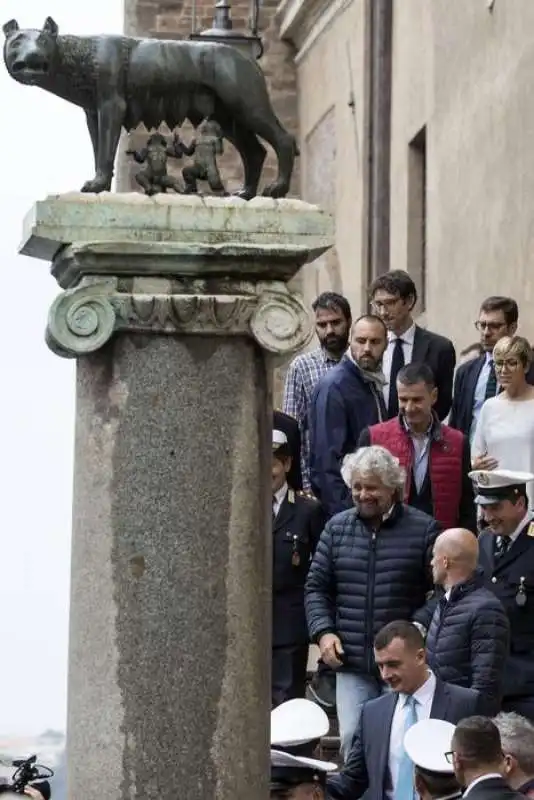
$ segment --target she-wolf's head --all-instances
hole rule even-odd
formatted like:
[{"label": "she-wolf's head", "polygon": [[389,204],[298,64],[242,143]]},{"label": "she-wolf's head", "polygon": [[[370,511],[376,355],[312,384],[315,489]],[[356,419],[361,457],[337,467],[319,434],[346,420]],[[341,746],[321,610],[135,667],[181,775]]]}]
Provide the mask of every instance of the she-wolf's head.
[{"label": "she-wolf's head", "polygon": [[50,75],[53,69],[57,47],[58,26],[51,17],[47,17],[41,30],[29,29],[20,29],[18,22],[14,19],[6,23],[2,28],[5,36],[4,51],[4,60],[9,74],[16,80],[22,83],[39,85]]}]

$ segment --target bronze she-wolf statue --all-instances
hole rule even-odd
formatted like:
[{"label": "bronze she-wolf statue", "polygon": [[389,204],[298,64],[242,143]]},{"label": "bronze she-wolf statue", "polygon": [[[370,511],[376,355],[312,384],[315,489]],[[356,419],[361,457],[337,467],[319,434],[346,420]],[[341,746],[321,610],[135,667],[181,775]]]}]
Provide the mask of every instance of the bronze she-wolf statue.
[{"label": "bronze she-wolf statue", "polygon": [[238,194],[247,199],[256,196],[266,153],[261,138],[272,146],[278,159],[278,177],[262,194],[281,198],[288,193],[297,149],[294,137],[284,129],[273,110],[263,73],[255,61],[231,46],[218,43],[140,39],[118,35],[82,36],[59,35],[57,23],[48,16],[41,30],[21,29],[15,19],[4,24],[4,61],[11,76],[20,83],[37,86],[51,92],[84,109],[93,147],[95,163],[95,177],[84,184],[82,192],[99,192],[110,190],[116,153],[122,126],[129,132],[142,123],[150,130],[166,123],[172,131],[187,119],[196,127],[207,118],[219,124],[224,137],[236,147],[244,164],[244,186]]}]

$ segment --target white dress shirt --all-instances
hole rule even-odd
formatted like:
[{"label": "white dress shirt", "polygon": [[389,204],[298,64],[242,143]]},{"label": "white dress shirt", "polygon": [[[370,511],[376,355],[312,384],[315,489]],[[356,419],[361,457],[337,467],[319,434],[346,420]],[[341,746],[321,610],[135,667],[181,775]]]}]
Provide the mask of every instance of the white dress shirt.
[{"label": "white dress shirt", "polygon": [[[389,767],[391,779],[391,791],[386,793],[389,798],[394,798],[398,777],[401,758],[403,754],[403,741],[405,726],[405,717],[409,710],[405,703],[408,695],[399,693],[392,721],[390,733],[389,758]],[[429,676],[423,685],[415,692],[413,696],[417,702],[416,709],[417,721],[430,718],[430,714],[436,686],[436,679],[433,673],[429,669]]]},{"label": "white dress shirt", "polygon": [[396,339],[401,338],[403,342],[402,346],[405,365],[411,363],[412,359],[414,340],[416,328],[415,322],[412,326],[399,337],[391,331],[388,331],[388,344],[383,357],[382,368],[387,382],[384,388],[384,400],[387,408],[389,400],[389,385],[394,348]]},{"label": "white dress shirt", "polygon": [[479,777],[472,782],[465,790],[462,796],[464,799],[476,785],[483,781],[491,779],[498,778],[502,779],[502,775],[498,773],[489,773]]},{"label": "white dress shirt", "polygon": [[274,493],[273,498],[273,513],[276,517],[287,494],[288,490],[288,484],[284,483],[277,492]]}]

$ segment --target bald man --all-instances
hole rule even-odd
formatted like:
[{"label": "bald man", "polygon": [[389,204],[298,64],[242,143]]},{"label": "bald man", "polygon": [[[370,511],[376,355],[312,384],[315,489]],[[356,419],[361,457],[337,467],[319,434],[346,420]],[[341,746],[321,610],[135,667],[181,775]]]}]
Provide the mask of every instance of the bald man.
[{"label": "bald man", "polygon": [[509,651],[509,624],[505,611],[496,596],[483,586],[483,577],[477,569],[478,555],[478,541],[474,534],[468,530],[456,528],[447,530],[436,539],[433,550],[432,568],[434,581],[440,598],[431,621],[426,642],[428,664],[438,677],[445,682],[475,689],[480,693],[484,711],[489,717],[500,711],[504,667]]}]

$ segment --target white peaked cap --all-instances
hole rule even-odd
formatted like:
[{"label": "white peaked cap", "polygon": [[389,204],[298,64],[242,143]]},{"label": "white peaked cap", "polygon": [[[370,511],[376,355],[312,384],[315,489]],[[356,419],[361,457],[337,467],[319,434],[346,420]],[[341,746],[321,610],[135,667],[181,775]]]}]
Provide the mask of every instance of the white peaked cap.
[{"label": "white peaked cap", "polygon": [[273,448],[277,448],[288,443],[287,435],[283,432],[277,429],[273,429],[272,438],[272,442]]},{"label": "white peaked cap", "polygon": [[454,772],[453,765],[447,761],[445,754],[451,751],[451,743],[455,728],[454,724],[438,719],[425,719],[411,726],[404,737],[404,747],[407,754],[414,764],[426,770],[439,773],[452,775]]},{"label": "white peaked cap", "polygon": [[334,763],[306,757],[295,756],[285,752],[273,749],[270,751],[271,767],[296,768],[308,768],[322,772],[330,772],[338,769],[338,765]]},{"label": "white peaked cap", "polygon": [[289,747],[301,745],[322,737],[328,733],[330,725],[328,717],[324,710],[317,704],[309,700],[301,698],[295,698],[279,705],[271,713],[271,746]]}]

